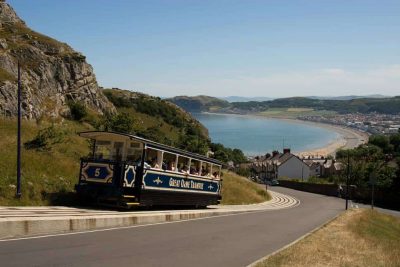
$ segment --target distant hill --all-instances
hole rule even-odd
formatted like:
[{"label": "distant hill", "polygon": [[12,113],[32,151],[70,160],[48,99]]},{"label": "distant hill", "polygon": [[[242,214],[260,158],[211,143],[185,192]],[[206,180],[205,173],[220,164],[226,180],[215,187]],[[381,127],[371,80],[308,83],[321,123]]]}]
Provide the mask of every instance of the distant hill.
[{"label": "distant hill", "polygon": [[267,97],[251,97],[233,96],[230,96],[226,97],[221,97],[219,98],[227,101],[230,102],[243,102],[258,101],[258,102],[272,100],[275,98]]},{"label": "distant hill", "polygon": [[168,99],[189,112],[210,111],[228,113],[238,113],[240,114],[255,113],[266,111],[271,108],[310,108],[316,110],[322,110],[333,111],[344,114],[345,113],[353,113],[357,112],[362,113],[379,112],[377,113],[395,114],[400,113],[400,96],[394,97],[380,97],[380,95],[373,95],[376,97],[364,98],[357,97],[354,99],[346,100],[324,99],[305,97],[298,97],[282,98],[266,101],[229,102],[212,97],[203,96],[193,97],[177,97],[170,99]]},{"label": "distant hill", "polygon": [[317,110],[326,110],[335,111],[339,113],[353,113],[357,112],[362,113],[379,112],[377,113],[395,114],[400,113],[400,96],[387,98],[361,98],[349,100],[324,100],[301,97],[284,98],[261,102],[240,102],[232,103],[230,109],[235,111],[244,113],[249,112],[258,112],[268,110],[268,108],[311,108]]},{"label": "distant hill", "polygon": [[390,98],[390,96],[387,96],[379,94],[372,94],[370,95],[360,96],[356,95],[342,96],[308,96],[307,98],[323,100],[350,100],[364,98]]},{"label": "distant hill", "polygon": [[217,111],[226,108],[230,107],[230,103],[228,101],[213,97],[202,95],[197,96],[178,96],[171,98],[165,99],[179,106],[185,110],[191,112]]}]

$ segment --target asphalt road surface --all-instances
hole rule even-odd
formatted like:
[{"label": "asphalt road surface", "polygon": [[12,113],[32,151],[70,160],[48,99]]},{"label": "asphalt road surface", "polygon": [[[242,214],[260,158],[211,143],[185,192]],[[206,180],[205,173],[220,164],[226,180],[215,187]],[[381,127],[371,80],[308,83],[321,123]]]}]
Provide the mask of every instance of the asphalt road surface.
[{"label": "asphalt road surface", "polygon": [[259,211],[251,213],[208,218],[196,220],[104,231],[46,237],[33,239],[26,239],[0,242],[0,266],[142,266],[245,266],[293,241],[332,218],[344,210],[344,201],[338,198],[323,196],[274,186],[273,190],[296,197],[301,201],[300,205],[290,209]]}]

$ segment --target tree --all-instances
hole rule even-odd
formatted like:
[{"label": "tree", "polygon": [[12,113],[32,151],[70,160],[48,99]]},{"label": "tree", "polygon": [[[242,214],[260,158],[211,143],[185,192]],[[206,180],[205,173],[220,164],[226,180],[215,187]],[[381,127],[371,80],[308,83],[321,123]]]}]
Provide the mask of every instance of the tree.
[{"label": "tree", "polygon": [[111,131],[130,134],[133,133],[134,120],[132,116],[128,113],[126,113],[122,112],[114,115],[108,113],[107,112],[96,126],[97,129],[107,131]]},{"label": "tree", "polygon": [[391,146],[390,141],[388,137],[383,135],[374,135],[369,138],[369,144],[371,144],[381,148],[382,149],[384,153],[389,153],[393,151],[393,146]]},{"label": "tree", "polygon": [[394,152],[399,153],[400,153],[400,133],[392,135],[390,137],[390,143],[393,147]]}]

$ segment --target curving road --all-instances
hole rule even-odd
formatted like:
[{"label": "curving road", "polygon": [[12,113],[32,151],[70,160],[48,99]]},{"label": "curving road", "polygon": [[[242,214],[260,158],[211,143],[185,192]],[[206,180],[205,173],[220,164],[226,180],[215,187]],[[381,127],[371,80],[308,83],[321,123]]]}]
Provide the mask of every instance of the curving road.
[{"label": "curving road", "polygon": [[209,266],[245,266],[293,241],[340,213],[344,208],[344,200],[289,189],[276,187],[273,191],[288,195],[300,200],[300,205],[294,205],[290,208],[280,209],[261,209],[248,213],[207,218],[197,220],[142,226],[106,231],[102,231],[28,239],[5,241],[0,241],[0,260],[1,266]]}]

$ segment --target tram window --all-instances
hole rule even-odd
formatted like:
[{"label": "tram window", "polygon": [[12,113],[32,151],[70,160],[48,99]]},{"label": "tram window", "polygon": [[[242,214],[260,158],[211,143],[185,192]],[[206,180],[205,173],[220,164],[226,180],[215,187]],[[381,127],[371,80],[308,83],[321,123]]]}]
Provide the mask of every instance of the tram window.
[{"label": "tram window", "polygon": [[213,171],[212,177],[218,179],[220,178],[220,173],[221,167],[218,165],[213,164],[212,169],[212,173]]},{"label": "tram window", "polygon": [[106,159],[104,160],[110,159],[111,151],[111,143],[110,141],[106,141],[96,140],[95,145],[95,149],[94,158],[97,159]]},{"label": "tram window", "polygon": [[128,161],[137,163],[140,162],[142,156],[142,152],[141,143],[135,142],[131,142],[128,144],[127,153],[127,158],[126,160]]},{"label": "tram window", "polygon": [[161,168],[162,162],[162,151],[154,150],[156,149],[147,148],[146,151],[146,162],[145,166],[148,166],[152,168],[159,169]]},{"label": "tram window", "polygon": [[122,156],[124,144],[123,142],[114,142],[113,148],[112,151],[111,158],[112,160],[116,160],[118,161],[122,160]]},{"label": "tram window", "polygon": [[195,175],[200,175],[201,173],[201,162],[197,160],[192,159],[191,161],[190,170],[190,174]]},{"label": "tram window", "polygon": [[203,162],[201,170],[201,175],[203,176],[210,177],[211,173],[211,164],[206,162]]},{"label": "tram window", "polygon": [[178,158],[178,171],[182,173],[189,173],[189,165],[190,159],[186,157],[180,156]]},{"label": "tram window", "polygon": [[177,156],[175,154],[167,153],[169,152],[164,152],[163,157],[163,164],[162,168],[165,170],[172,171],[176,171],[176,162]]}]

